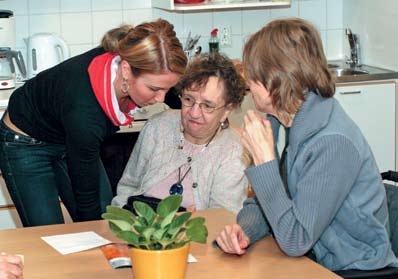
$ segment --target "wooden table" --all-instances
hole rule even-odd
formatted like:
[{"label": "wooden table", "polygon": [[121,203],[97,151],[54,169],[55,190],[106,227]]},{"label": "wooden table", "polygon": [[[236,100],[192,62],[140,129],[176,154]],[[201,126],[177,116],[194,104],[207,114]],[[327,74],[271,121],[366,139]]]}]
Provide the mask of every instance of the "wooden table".
[{"label": "wooden table", "polygon": [[[228,255],[219,250],[212,247],[211,242],[224,225],[233,223],[235,219],[234,215],[222,209],[213,209],[194,213],[206,217],[206,224],[209,231],[208,244],[202,244],[192,243],[190,253],[197,258],[198,263],[188,264],[186,279],[226,278],[230,279],[237,278],[307,278],[341,278],[305,257],[289,257],[283,254],[271,237],[267,237],[253,245],[244,256]],[[8,253],[23,254],[25,258],[24,278],[49,278],[104,279],[133,278],[131,269],[112,269],[99,248],[67,255],[62,255],[44,242],[40,237],[60,234],[93,231],[112,241],[118,241],[108,227],[107,221],[94,221],[69,224],[45,226],[0,231],[0,250]]]}]

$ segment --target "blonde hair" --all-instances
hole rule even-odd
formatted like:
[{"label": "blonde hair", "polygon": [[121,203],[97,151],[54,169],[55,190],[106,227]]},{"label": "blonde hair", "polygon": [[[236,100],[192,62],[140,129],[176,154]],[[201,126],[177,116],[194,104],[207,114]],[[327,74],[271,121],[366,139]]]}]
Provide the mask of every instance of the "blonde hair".
[{"label": "blonde hair", "polygon": [[318,32],[313,25],[306,21],[301,19],[292,18],[272,21],[256,33],[252,35],[244,47],[243,58],[243,65],[245,74],[247,79],[257,82],[261,82],[270,93],[275,108],[282,116],[287,117],[297,112],[307,93],[312,91],[324,97],[331,97],[334,95],[335,87],[334,79],[327,67],[327,61],[323,51],[322,43]]},{"label": "blonde hair", "polygon": [[181,44],[176,36],[173,25],[166,20],[158,19],[158,20],[141,24],[133,28],[131,25],[124,25],[118,28],[113,29],[107,32],[101,41],[101,45],[106,51],[119,54],[122,59],[128,62],[134,75],[138,76],[143,73],[160,74],[170,72],[181,74],[185,73],[185,68],[187,64],[187,59],[185,55]]}]

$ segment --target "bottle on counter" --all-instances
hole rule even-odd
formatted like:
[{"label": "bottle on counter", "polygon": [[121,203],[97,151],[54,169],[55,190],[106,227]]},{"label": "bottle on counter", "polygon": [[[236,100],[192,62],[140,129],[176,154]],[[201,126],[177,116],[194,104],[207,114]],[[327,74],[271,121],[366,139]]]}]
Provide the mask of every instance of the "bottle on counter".
[{"label": "bottle on counter", "polygon": [[219,46],[218,29],[216,28],[211,31],[211,36],[209,42],[209,51],[210,53],[214,52],[218,52],[219,50]]}]

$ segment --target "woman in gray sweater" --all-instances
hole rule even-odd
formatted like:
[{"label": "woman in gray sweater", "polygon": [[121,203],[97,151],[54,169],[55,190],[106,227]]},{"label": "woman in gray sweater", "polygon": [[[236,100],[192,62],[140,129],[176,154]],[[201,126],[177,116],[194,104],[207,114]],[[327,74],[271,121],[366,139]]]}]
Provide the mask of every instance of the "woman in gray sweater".
[{"label": "woman in gray sweater", "polygon": [[245,93],[245,86],[244,82],[229,59],[219,54],[197,56],[188,66],[187,70],[177,85],[177,90],[181,94],[182,110],[170,110],[155,116],[147,122],[140,135],[117,188],[117,195],[112,201],[112,205],[123,206],[128,202],[128,197],[139,198],[151,198],[162,199],[171,194],[181,194],[183,198],[182,206],[191,211],[217,207],[222,207],[235,213],[240,210],[246,197],[247,180],[244,174],[244,165],[241,159],[242,147],[239,141],[239,135],[228,126],[228,116],[233,109],[239,107]]},{"label": "woman in gray sweater", "polygon": [[[378,168],[369,146],[359,129],[333,97],[335,86],[333,79],[328,69],[319,34],[311,24],[301,19],[274,20],[252,36],[245,45],[243,57],[243,66],[257,109],[268,114],[268,118],[264,119],[250,110],[244,120],[245,124],[242,141],[254,163],[245,171],[255,193],[255,198],[248,199],[237,217],[237,224],[225,227],[217,238],[218,245],[226,252],[233,254],[244,254],[249,245],[272,233],[280,248],[290,256],[308,255],[330,270],[355,269],[370,270],[398,264],[391,248],[388,231],[389,224],[385,192]],[[286,130],[286,144],[280,160],[275,145],[281,124]]]}]

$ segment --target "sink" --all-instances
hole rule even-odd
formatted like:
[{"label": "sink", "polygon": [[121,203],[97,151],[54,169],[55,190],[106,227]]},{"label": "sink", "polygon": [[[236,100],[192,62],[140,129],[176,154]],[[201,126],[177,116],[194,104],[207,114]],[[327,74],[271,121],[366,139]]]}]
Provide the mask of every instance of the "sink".
[{"label": "sink", "polygon": [[333,74],[337,77],[347,76],[360,75],[369,74],[369,72],[364,70],[347,68],[331,68],[330,70],[332,74]]},{"label": "sink", "polygon": [[337,64],[328,64],[328,68],[330,69],[333,68],[337,68],[340,66]]}]

